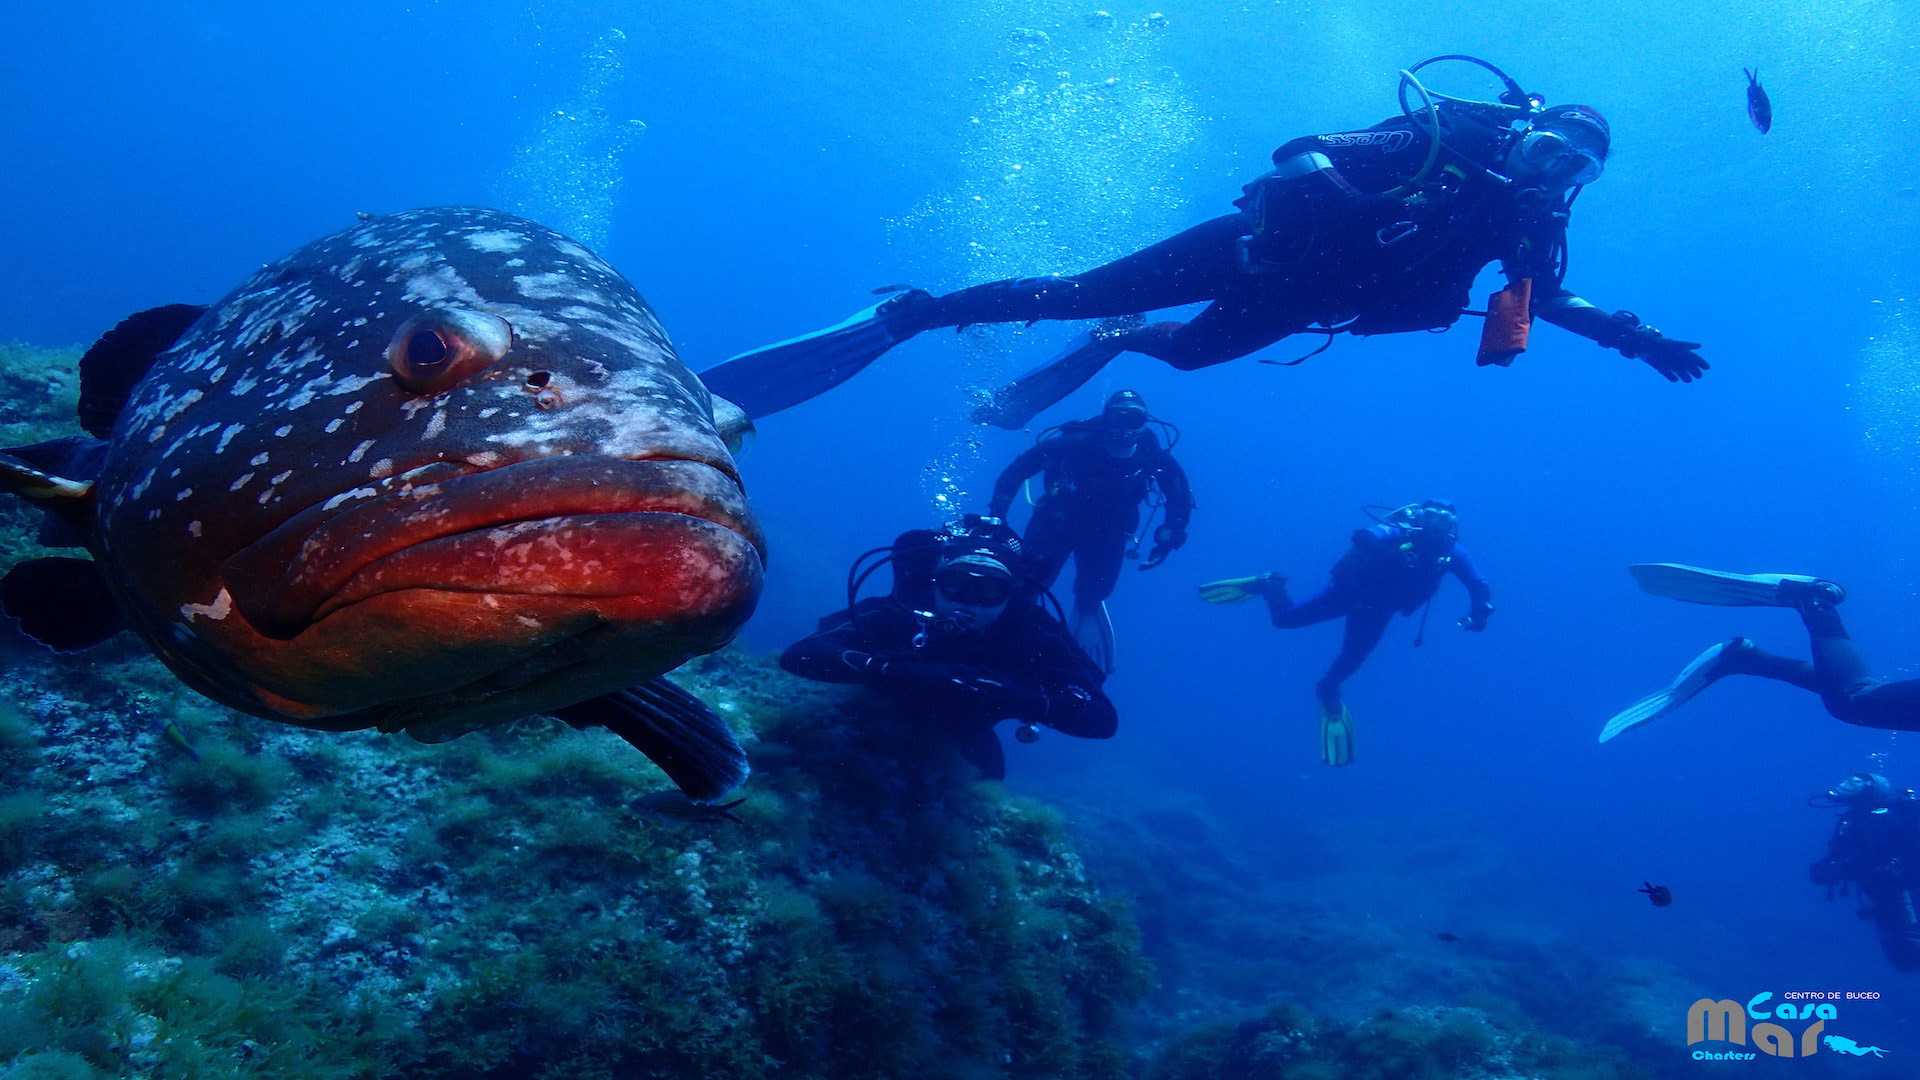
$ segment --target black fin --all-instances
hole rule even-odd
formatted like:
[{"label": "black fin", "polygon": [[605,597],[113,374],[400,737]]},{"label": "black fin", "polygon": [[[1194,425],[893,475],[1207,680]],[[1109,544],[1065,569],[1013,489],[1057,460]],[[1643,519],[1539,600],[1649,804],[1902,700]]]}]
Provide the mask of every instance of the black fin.
[{"label": "black fin", "polygon": [[208,308],[194,305],[169,305],[132,314],[106,333],[83,355],[79,365],[81,386],[78,411],[81,427],[96,437],[107,439],[132,390],[150,368],[156,356],[173,345]]},{"label": "black fin", "polygon": [[731,734],[724,721],[702,701],[662,677],[626,690],[556,710],[552,714],[577,727],[604,726],[636,748],[662,769],[689,798],[702,802],[712,802],[745,782],[750,770],[745,752]]},{"label": "black fin", "polygon": [[980,770],[987,779],[1004,780],[1006,773],[1004,749],[994,728],[988,725],[964,728],[957,737],[957,748],[961,756]]},{"label": "black fin", "polygon": [[0,609],[18,622],[23,634],[58,652],[74,652],[104,642],[126,627],[125,623],[98,564],[86,559],[47,557],[27,561],[12,568],[0,581]]}]

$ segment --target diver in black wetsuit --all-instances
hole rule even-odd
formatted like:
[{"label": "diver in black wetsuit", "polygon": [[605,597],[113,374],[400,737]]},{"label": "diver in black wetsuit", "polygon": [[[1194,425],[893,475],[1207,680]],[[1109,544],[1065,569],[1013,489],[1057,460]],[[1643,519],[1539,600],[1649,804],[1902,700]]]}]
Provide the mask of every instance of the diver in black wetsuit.
[{"label": "diver in black wetsuit", "polygon": [[[1110,319],[1073,349],[1000,390],[974,414],[980,421],[1016,429],[1083,383],[1122,350],[1143,353],[1185,370],[1239,358],[1300,331],[1380,334],[1449,328],[1470,306],[1470,288],[1482,267],[1500,260],[1510,284],[1493,297],[1478,360],[1503,366],[1522,350],[1533,315],[1648,364],[1671,381],[1691,382],[1709,368],[1696,343],[1669,338],[1628,311],[1604,312],[1564,287],[1569,209],[1582,188],[1599,177],[1610,149],[1610,127],[1595,109],[1577,104],[1544,108],[1498,68],[1467,56],[1427,60],[1402,75],[1402,113],[1365,129],[1293,139],[1274,152],[1275,170],[1246,186],[1238,209],[1118,260],[1075,275],[1005,279],[939,296],[908,290],[831,328],[746,353],[701,374],[709,389],[758,417],[794,405],[846,379],[899,342],[930,329],[984,323]],[[1507,87],[1499,102],[1476,102],[1429,93],[1412,74],[1440,60],[1467,60],[1495,72]],[[1144,312],[1201,302],[1211,305],[1189,322],[1138,323]],[[1421,92],[1418,104],[1407,101],[1408,86]]]},{"label": "diver in black wetsuit", "polygon": [[1689,602],[1723,606],[1777,606],[1797,609],[1811,642],[1811,662],[1768,653],[1743,636],[1710,646],[1689,663],[1671,683],[1612,717],[1602,730],[1601,743],[1669,714],[1721,678],[1731,675],[1751,676],[1786,683],[1818,695],[1827,712],[1843,722],[1864,727],[1920,732],[1920,679],[1884,681],[1871,677],[1860,651],[1850,637],[1836,609],[1847,594],[1841,586],[1823,579],[1781,574],[1742,575],[1675,564],[1646,564],[1632,568],[1646,591]]},{"label": "diver in black wetsuit", "polygon": [[1395,613],[1410,614],[1431,602],[1443,578],[1451,574],[1466,587],[1470,600],[1469,613],[1458,622],[1464,630],[1483,631],[1493,610],[1489,587],[1458,542],[1458,515],[1451,503],[1431,499],[1394,510],[1374,526],[1354,531],[1350,550],[1335,564],[1329,584],[1309,600],[1295,604],[1288,595],[1285,578],[1273,573],[1203,584],[1200,597],[1212,603],[1232,603],[1258,595],[1266,600],[1275,627],[1296,628],[1344,617],[1346,621],[1341,651],[1315,687],[1320,707],[1322,757],[1328,764],[1347,765],[1353,758],[1353,721],[1340,696],[1341,684],[1356,671],[1379,642]]},{"label": "diver in black wetsuit", "polygon": [[1098,418],[1061,424],[1012,461],[996,480],[988,514],[1004,519],[1016,495],[1030,476],[1045,471],[1045,487],[1025,531],[1025,554],[1034,586],[1050,588],[1070,556],[1075,560],[1073,627],[1075,637],[1106,672],[1114,668],[1114,643],[1104,604],[1117,585],[1121,566],[1140,524],[1140,505],[1157,490],[1164,499],[1165,519],[1153,532],[1153,546],[1138,568],[1152,570],[1185,543],[1194,503],[1185,473],[1149,427],[1152,418],[1142,397],[1131,389],[1112,394]]},{"label": "diver in black wetsuit", "polygon": [[1813,883],[1827,886],[1829,898],[1851,886],[1859,889],[1861,917],[1873,920],[1884,953],[1893,967],[1905,971],[1920,970],[1920,803],[1911,789],[1897,793],[1883,775],[1859,772],[1809,803],[1843,808],[1824,857],[1811,865],[1809,873]]},{"label": "diver in black wetsuit", "polygon": [[859,584],[880,565],[857,561],[849,578],[849,608],[821,620],[818,631],[784,651],[780,666],[797,675],[826,682],[861,683],[887,693],[901,702],[903,718],[952,737],[962,755],[993,779],[1005,777],[1004,753],[993,728],[1000,720],[1017,720],[1021,742],[1032,742],[1041,724],[1076,737],[1105,739],[1117,732],[1117,713],[1099,686],[1104,677],[1022,579],[1023,560],[1019,538],[999,520],[972,515],[941,530],[916,530],[900,535],[888,551],[895,580],[891,596],[857,599]]}]

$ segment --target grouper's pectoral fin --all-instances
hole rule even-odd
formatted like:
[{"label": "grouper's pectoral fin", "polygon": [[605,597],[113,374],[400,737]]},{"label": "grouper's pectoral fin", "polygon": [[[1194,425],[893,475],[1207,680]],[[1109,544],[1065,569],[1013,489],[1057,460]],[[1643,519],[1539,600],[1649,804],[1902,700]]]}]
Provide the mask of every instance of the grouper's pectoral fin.
[{"label": "grouper's pectoral fin", "polygon": [[30,445],[0,448],[0,492],[26,498],[48,513],[40,539],[46,546],[85,546],[93,514],[92,483],[99,473],[109,444],[86,436],[73,436]]},{"label": "grouper's pectoral fin", "polygon": [[552,711],[553,715],[576,727],[604,726],[639,750],[663,770],[690,799],[707,804],[744,783],[750,771],[746,755],[722,719],[702,701],[662,677],[631,688]]},{"label": "grouper's pectoral fin", "polygon": [[124,619],[98,564],[88,559],[51,557],[29,560],[10,569],[0,581],[0,610],[17,622],[23,634],[58,653],[82,650],[105,641],[126,627]]},{"label": "grouper's pectoral fin", "polygon": [[755,432],[753,421],[741,407],[726,399],[716,395],[712,397],[713,416],[718,433],[730,452],[737,454],[741,452],[746,438]]}]

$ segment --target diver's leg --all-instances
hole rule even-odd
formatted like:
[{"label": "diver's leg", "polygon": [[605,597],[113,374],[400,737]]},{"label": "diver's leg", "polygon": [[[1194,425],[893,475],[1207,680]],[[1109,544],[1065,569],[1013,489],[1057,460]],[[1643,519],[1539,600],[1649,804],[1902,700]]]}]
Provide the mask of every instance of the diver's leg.
[{"label": "diver's leg", "polygon": [[1095,613],[1116,588],[1131,531],[1117,527],[1125,522],[1101,521],[1082,532],[1075,549],[1075,608],[1078,613]]},{"label": "diver's leg", "polygon": [[1920,896],[1913,890],[1891,881],[1867,890],[1871,899],[1873,916],[1883,952],[1888,960],[1896,969],[1904,971],[1920,970],[1920,917],[1916,913],[1915,903],[1920,903]]},{"label": "diver's leg", "polygon": [[1341,651],[1316,685],[1316,693],[1323,708],[1329,715],[1338,715],[1341,708],[1340,690],[1342,685],[1362,664],[1381,639],[1393,615],[1392,609],[1384,607],[1355,608],[1346,618]]},{"label": "diver's leg", "polygon": [[1294,604],[1288,594],[1284,580],[1276,579],[1266,586],[1263,595],[1267,603],[1273,625],[1278,628],[1299,628],[1347,615],[1351,608],[1351,602],[1343,591],[1330,584],[1319,593],[1300,604]]},{"label": "diver's leg", "polygon": [[1072,516],[1052,504],[1051,499],[1043,498],[1035,508],[1022,538],[1022,550],[1029,579],[1038,590],[1051,588],[1061,572],[1067,559],[1073,552],[1075,539]]},{"label": "diver's leg", "polygon": [[1787,683],[1816,694],[1822,693],[1813,663],[1765,652],[1743,637],[1730,642],[1721,654],[1722,673],[1758,677]]},{"label": "diver's leg", "polygon": [[1117,340],[1125,350],[1154,357],[1179,370],[1195,370],[1243,357],[1282,339],[1304,327],[1311,320],[1298,317],[1289,310],[1284,297],[1276,297],[1258,290],[1245,290],[1216,301],[1189,322],[1157,322],[1118,334]]},{"label": "diver's leg", "polygon": [[1874,728],[1920,731],[1920,680],[1878,683],[1868,675],[1866,663],[1847,632],[1834,604],[1818,595],[1798,605],[1812,644],[1815,687],[1829,713],[1844,722]]},{"label": "diver's leg", "polygon": [[981,284],[941,296],[922,299],[903,314],[918,330],[978,323],[1023,322],[1047,319],[1081,319],[1120,316],[1209,300],[1232,288],[1238,273],[1238,239],[1245,232],[1242,214],[1234,213],[1210,220],[1137,252],[1076,275],[1015,278]]}]

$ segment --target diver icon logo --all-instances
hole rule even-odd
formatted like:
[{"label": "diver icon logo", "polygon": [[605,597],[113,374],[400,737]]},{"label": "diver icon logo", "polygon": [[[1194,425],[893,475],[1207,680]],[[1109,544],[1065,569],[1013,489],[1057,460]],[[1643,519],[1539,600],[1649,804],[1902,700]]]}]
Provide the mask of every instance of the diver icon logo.
[{"label": "diver icon logo", "polygon": [[1394,153],[1404,149],[1411,143],[1413,135],[1410,131],[1367,131],[1320,135],[1317,140],[1325,145],[1335,147],[1377,147],[1388,153]]},{"label": "diver icon logo", "polygon": [[1822,1041],[1829,1050],[1858,1057],[1871,1055],[1880,1059],[1887,1056],[1887,1051],[1876,1046],[1862,1046],[1851,1039],[1841,1036],[1826,1036]]},{"label": "diver icon logo", "polygon": [[[1824,1034],[1827,1022],[1838,1018],[1838,992],[1796,992],[1785,995],[1790,999],[1805,999],[1800,1003],[1790,1000],[1772,1006],[1773,992],[1760,992],[1743,1004],[1730,999],[1697,999],[1687,1013],[1687,1043],[1690,1048],[1702,1043],[1724,1043],[1732,1048],[1720,1051],[1697,1048],[1692,1051],[1693,1060],[1707,1061],[1755,1060],[1758,1055],[1746,1047],[1772,1057],[1812,1057],[1823,1045],[1831,1052],[1858,1057],[1885,1057],[1888,1052],[1878,1046],[1863,1045],[1845,1036]],[[1848,992],[1847,1000],[1878,1000],[1878,992]],[[1795,1021],[1813,1021],[1795,1033],[1786,1023]]]}]

